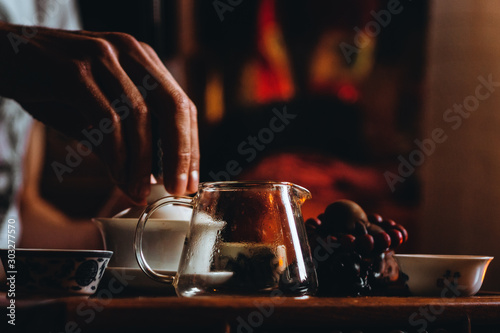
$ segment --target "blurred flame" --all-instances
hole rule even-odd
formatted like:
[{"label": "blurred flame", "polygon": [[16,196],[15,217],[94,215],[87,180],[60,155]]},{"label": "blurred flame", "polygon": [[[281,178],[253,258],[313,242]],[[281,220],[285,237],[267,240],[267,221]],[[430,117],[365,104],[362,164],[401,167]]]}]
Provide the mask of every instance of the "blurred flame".
[{"label": "blurred flame", "polygon": [[216,72],[211,72],[208,76],[205,92],[206,118],[207,122],[213,124],[217,123],[221,121],[224,115],[224,94],[222,78],[220,74]]}]

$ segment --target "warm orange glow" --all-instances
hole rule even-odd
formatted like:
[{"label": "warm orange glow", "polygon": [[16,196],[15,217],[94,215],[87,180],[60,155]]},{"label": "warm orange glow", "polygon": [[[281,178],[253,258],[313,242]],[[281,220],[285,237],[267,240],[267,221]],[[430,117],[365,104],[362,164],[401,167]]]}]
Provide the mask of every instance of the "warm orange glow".
[{"label": "warm orange glow", "polygon": [[206,116],[207,121],[212,124],[217,123],[221,121],[224,115],[224,97],[223,84],[221,76],[219,73],[213,72],[208,77],[205,92]]}]

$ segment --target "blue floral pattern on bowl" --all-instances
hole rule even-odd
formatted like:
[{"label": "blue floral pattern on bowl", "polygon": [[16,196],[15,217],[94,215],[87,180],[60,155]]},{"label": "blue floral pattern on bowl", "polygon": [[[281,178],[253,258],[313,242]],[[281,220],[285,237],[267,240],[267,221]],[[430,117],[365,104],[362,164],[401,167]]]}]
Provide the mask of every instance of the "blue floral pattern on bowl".
[{"label": "blue floral pattern on bowl", "polygon": [[[17,249],[15,252],[15,259],[16,293],[38,294],[42,293],[59,294],[81,294],[90,295],[95,292],[102,277],[113,252],[109,251],[91,250],[59,250]],[[8,250],[0,250],[0,255],[4,268],[7,268]],[[4,270],[9,275],[7,269]]]}]

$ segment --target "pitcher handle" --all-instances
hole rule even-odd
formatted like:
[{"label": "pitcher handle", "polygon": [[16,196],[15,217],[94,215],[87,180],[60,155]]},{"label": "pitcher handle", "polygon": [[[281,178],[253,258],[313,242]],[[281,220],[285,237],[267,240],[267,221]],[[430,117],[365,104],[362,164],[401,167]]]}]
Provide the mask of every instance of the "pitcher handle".
[{"label": "pitcher handle", "polygon": [[164,274],[158,273],[150,267],[145,258],[143,251],[143,235],[145,226],[147,221],[156,210],[164,206],[171,205],[175,205],[193,208],[193,200],[191,197],[183,196],[169,196],[160,199],[147,206],[140,216],[135,232],[134,243],[134,247],[136,259],[142,271],[150,278],[156,281],[164,283],[172,284],[175,276],[175,274]]}]

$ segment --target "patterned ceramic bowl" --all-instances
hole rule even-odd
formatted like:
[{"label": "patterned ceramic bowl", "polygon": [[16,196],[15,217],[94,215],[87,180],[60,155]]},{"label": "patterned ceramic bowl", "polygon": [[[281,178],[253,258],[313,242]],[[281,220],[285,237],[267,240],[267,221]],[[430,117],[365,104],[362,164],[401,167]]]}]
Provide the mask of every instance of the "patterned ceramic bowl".
[{"label": "patterned ceramic bowl", "polygon": [[112,251],[90,250],[64,250],[42,249],[16,249],[15,252],[11,250],[1,249],[0,255],[7,279],[7,289],[14,289],[16,294],[84,294],[89,295],[95,292],[113,253]]},{"label": "patterned ceramic bowl", "polygon": [[462,255],[437,255],[415,254],[395,254],[394,256],[398,262],[401,272],[407,275],[408,279],[407,283],[410,293],[415,296],[431,296],[447,298],[452,298],[464,296],[471,296],[475,294],[480,290],[487,268],[493,257],[484,256]]}]

